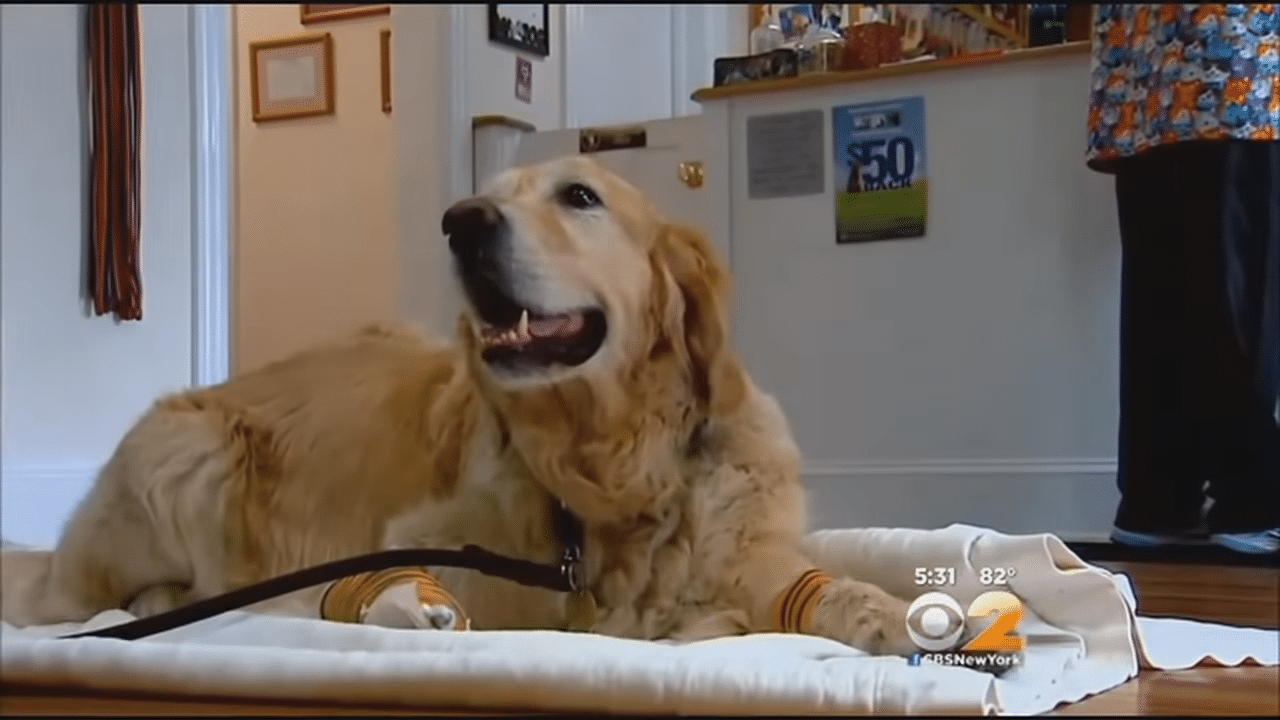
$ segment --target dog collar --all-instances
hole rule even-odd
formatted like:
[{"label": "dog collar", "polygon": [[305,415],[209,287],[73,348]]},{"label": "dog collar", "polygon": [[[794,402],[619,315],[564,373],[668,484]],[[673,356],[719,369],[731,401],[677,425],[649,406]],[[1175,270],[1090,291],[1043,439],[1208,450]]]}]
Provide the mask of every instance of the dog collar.
[{"label": "dog collar", "polygon": [[[571,511],[563,500],[553,499],[552,512],[557,539],[562,549],[560,568],[561,575],[572,592],[581,592],[585,590],[585,574],[582,567],[584,551],[585,533],[582,521]],[[704,419],[697,424],[690,435],[685,449],[688,456],[696,456],[705,450],[709,425],[708,421]]]},{"label": "dog collar", "polygon": [[560,571],[566,583],[573,592],[582,591],[586,585],[582,565],[584,538],[584,529],[582,521],[569,509],[564,501],[558,500],[553,503],[553,520],[558,541],[562,549]]}]

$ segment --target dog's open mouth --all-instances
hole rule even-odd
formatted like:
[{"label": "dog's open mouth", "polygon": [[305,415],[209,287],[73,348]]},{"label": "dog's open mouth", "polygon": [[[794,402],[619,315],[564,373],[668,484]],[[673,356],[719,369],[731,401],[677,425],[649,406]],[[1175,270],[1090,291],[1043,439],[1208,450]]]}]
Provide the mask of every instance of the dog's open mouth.
[{"label": "dog's open mouth", "polygon": [[600,348],[605,336],[604,313],[597,309],[588,309],[541,316],[524,308],[517,323],[508,327],[486,326],[481,328],[482,357],[488,363],[513,369],[522,368],[545,367],[553,365],[576,366],[588,360]]},{"label": "dog's open mouth", "polygon": [[514,314],[519,319],[509,324],[495,324],[482,317],[480,331],[483,361],[512,371],[540,369],[556,365],[573,367],[584,363],[599,350],[606,336],[605,314],[594,307],[559,313],[542,313],[523,307],[516,306],[502,316],[509,317]]}]

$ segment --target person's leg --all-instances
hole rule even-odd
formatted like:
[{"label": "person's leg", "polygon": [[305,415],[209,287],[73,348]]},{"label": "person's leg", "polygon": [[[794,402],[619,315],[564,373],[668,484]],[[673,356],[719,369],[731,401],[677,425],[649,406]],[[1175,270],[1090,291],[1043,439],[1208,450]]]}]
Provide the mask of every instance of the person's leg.
[{"label": "person's leg", "polygon": [[1227,297],[1237,338],[1249,358],[1263,405],[1272,407],[1273,420],[1280,425],[1280,141],[1232,141],[1227,148],[1223,230],[1223,254]]},{"label": "person's leg", "polygon": [[1154,150],[1118,163],[1115,183],[1122,251],[1120,306],[1120,393],[1117,484],[1121,494],[1112,540],[1131,545],[1162,545],[1186,536],[1199,524],[1204,477],[1198,471],[1192,444],[1193,430],[1183,386],[1184,371],[1180,340],[1185,332],[1185,304],[1182,299],[1182,203],[1186,180],[1179,159],[1187,152],[1176,146]]},{"label": "person's leg", "polygon": [[[1280,429],[1275,422],[1275,401],[1266,372],[1275,372],[1267,347],[1276,328],[1263,328],[1259,323],[1269,320],[1268,276],[1278,270],[1270,264],[1280,262],[1273,249],[1280,235],[1280,218],[1272,207],[1280,196],[1280,163],[1270,155],[1279,154],[1274,143],[1242,142],[1222,145],[1220,181],[1225,197],[1218,225],[1202,228],[1204,242],[1190,242],[1186,250],[1188,290],[1193,301],[1188,319],[1193,323],[1189,356],[1198,391],[1194,407],[1198,419],[1202,466],[1209,479],[1209,495],[1214,499],[1207,519],[1215,542],[1241,552],[1263,553],[1280,551],[1280,467]],[[1235,275],[1229,284],[1228,266]],[[1238,331],[1233,316],[1241,321]]]}]

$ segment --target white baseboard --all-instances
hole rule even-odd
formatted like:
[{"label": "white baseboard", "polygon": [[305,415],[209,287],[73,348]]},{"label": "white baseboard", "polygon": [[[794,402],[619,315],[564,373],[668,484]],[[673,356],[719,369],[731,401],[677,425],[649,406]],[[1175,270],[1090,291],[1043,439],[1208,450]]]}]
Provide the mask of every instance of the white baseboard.
[{"label": "white baseboard", "polygon": [[998,458],[994,459],[937,459],[915,460],[851,460],[817,461],[809,463],[805,470],[806,476],[889,475],[922,474],[970,475],[975,474],[1031,474],[1066,475],[1112,473],[1116,472],[1116,460],[1112,458],[1019,458],[1013,459]]},{"label": "white baseboard", "polygon": [[814,462],[803,472],[810,496],[810,525],[815,528],[861,527],[884,527],[939,528],[957,522],[982,526],[1013,534],[1050,532],[1070,540],[1103,536],[1109,531],[1119,497],[1115,484],[1115,460],[1104,458],[1007,459]]},{"label": "white baseboard", "polygon": [[98,472],[97,467],[7,467],[0,469],[0,533],[6,541],[41,547],[51,547],[56,543],[65,523],[78,503],[88,491]]}]

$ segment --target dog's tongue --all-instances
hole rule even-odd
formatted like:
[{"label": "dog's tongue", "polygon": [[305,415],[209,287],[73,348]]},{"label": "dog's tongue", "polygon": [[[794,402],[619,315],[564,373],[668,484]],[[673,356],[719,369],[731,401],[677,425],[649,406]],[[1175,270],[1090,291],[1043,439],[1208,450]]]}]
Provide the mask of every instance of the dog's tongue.
[{"label": "dog's tongue", "polygon": [[580,331],[584,324],[584,319],[581,313],[576,312],[538,318],[529,320],[528,325],[529,333],[533,336],[543,338],[570,336]]}]

